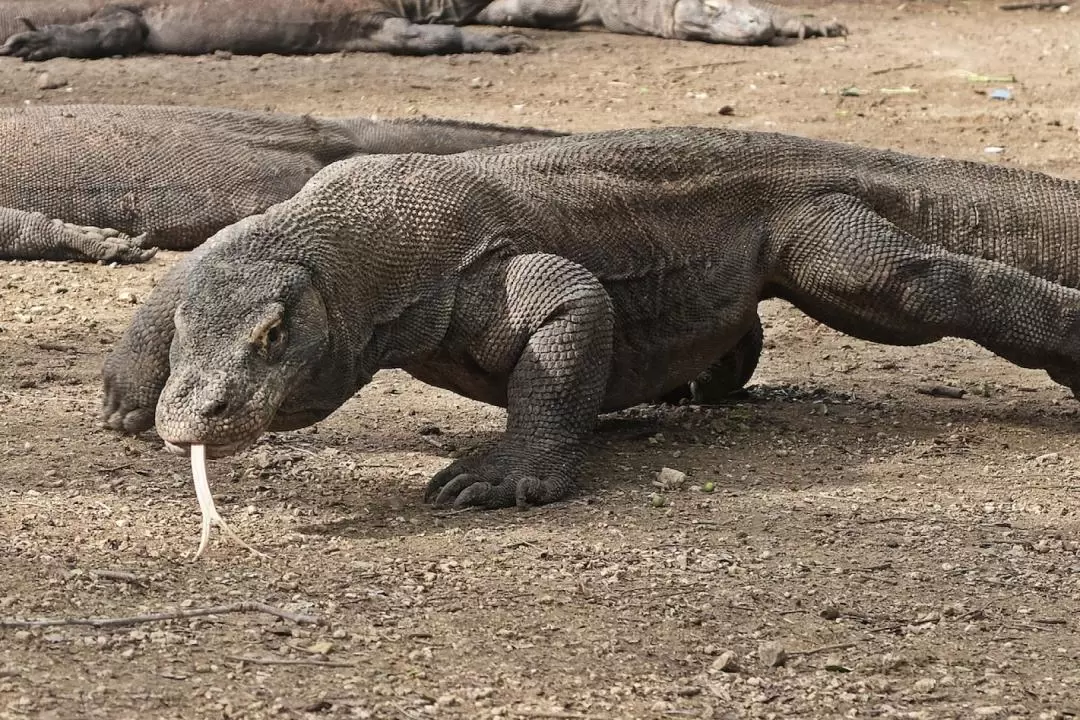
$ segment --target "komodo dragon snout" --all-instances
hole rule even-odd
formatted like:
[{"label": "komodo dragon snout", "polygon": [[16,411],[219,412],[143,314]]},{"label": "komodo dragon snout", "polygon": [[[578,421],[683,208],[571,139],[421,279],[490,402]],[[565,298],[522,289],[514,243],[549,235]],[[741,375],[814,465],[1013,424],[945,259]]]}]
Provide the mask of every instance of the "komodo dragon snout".
[{"label": "komodo dragon snout", "polygon": [[[298,379],[308,379],[329,345],[327,310],[304,267],[278,262],[263,262],[242,267],[216,263],[203,263],[190,275],[188,297],[178,305],[174,318],[176,332],[170,353],[171,373],[157,405],[155,425],[170,451],[187,455],[191,444],[204,444],[210,457],[221,457],[247,448],[268,429],[296,429],[321,419],[335,408],[318,408],[315,398],[290,395]],[[189,291],[201,287],[231,288],[230,296]]]}]

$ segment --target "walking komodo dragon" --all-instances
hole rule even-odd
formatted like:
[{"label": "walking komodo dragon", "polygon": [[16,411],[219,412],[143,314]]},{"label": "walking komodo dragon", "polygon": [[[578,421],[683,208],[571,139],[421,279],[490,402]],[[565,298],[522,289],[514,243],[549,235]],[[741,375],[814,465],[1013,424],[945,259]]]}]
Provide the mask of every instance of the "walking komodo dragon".
[{"label": "walking komodo dragon", "polygon": [[218,456],[244,449],[268,429],[292,429],[320,421],[354,395],[381,368],[400,368],[425,382],[508,409],[506,434],[490,452],[459,459],[431,479],[426,496],[436,502],[493,507],[558,500],[572,488],[596,414],[656,399],[722,356],[752,327],[760,299],[782,297],[831,327],[876,343],[916,345],[951,336],[969,338],[1020,366],[1046,369],[1055,381],[1080,390],[1080,183],[993,165],[919,157],[782,135],[696,127],[582,135],[447,156],[365,156],[331,165],[286,202],[223,230],[183,262],[142,308],[105,364],[104,414],[108,425],[135,431],[155,424],[166,444],[181,452],[197,442]]},{"label": "walking komodo dragon", "polygon": [[[355,154],[416,152],[445,153],[562,135],[553,131],[425,118],[375,121],[367,118],[334,119],[210,108],[151,106],[65,105],[0,109],[0,259],[58,259],[135,262],[147,259],[158,248],[189,250],[220,229],[294,195],[320,168]],[[118,230],[125,234],[107,237],[93,227]]]},{"label": "walking komodo dragon", "polygon": [[202,54],[220,50],[246,54],[277,53],[282,54],[363,51],[421,55],[472,52],[515,52],[532,46],[520,35],[483,33],[458,27],[470,23],[570,30],[596,27],[610,32],[733,44],[765,44],[777,37],[835,36],[847,33],[842,23],[814,21],[761,0],[494,0],[257,0],[223,0],[131,0],[123,4],[102,0],[5,0],[0,9],[0,53],[36,61],[60,56],[92,58],[148,52],[171,54]]}]

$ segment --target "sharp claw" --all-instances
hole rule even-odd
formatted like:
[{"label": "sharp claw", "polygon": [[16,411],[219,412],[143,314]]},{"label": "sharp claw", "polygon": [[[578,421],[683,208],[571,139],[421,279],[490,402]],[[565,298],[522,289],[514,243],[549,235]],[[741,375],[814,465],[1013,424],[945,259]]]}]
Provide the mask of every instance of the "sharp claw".
[{"label": "sharp claw", "polygon": [[489,497],[492,492],[492,485],[487,482],[477,482],[463,489],[458,495],[453,504],[455,508],[459,508],[471,506],[487,506]]},{"label": "sharp claw", "polygon": [[441,506],[452,503],[456,505],[456,498],[475,482],[475,477],[467,473],[463,473],[456,476],[443,487],[434,501],[434,505]]}]

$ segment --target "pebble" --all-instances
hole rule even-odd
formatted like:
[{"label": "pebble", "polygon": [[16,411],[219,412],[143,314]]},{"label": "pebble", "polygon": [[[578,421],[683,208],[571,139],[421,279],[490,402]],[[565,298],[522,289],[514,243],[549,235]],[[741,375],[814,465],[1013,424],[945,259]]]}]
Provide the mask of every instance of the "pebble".
[{"label": "pebble", "polygon": [[1005,713],[1005,708],[1001,706],[982,706],[980,707],[976,707],[973,711],[973,715],[977,717],[995,717]]},{"label": "pebble", "polygon": [[36,85],[38,89],[45,90],[61,88],[68,84],[66,79],[58,76],[53,76],[47,72],[43,72],[36,78]]},{"label": "pebble", "polygon": [[739,671],[738,657],[734,651],[723,651],[713,662],[710,669],[714,671],[731,673]]},{"label": "pebble", "polygon": [[132,292],[127,290],[123,290],[118,294],[117,299],[121,302],[131,304],[137,304],[138,300],[137,296]]},{"label": "pebble", "polygon": [[657,474],[656,486],[666,490],[670,490],[679,488],[683,486],[687,477],[685,473],[675,469],[667,467],[663,467]]},{"label": "pebble", "polygon": [[934,690],[938,683],[932,678],[921,678],[915,682],[913,688],[916,692],[923,693],[928,693]]},{"label": "pebble", "polygon": [[763,664],[769,667],[781,667],[787,662],[788,656],[786,651],[781,644],[773,642],[761,644],[758,650],[758,655]]}]

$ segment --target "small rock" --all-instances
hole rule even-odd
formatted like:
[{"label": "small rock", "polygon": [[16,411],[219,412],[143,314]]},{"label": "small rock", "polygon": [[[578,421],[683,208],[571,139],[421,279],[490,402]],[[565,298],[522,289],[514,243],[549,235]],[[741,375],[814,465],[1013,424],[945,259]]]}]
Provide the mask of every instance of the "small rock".
[{"label": "small rock", "polygon": [[835,607],[831,606],[827,606],[820,611],[820,615],[823,619],[830,620],[837,620],[840,616],[840,611]]},{"label": "small rock", "polygon": [[880,662],[883,670],[887,671],[896,669],[908,664],[907,658],[893,653],[886,653],[881,656]]},{"label": "small rock", "polygon": [[680,488],[685,484],[686,474],[678,470],[666,467],[663,467],[657,474],[657,480],[652,484],[664,490],[672,490]]},{"label": "small rock", "polygon": [[137,304],[138,300],[137,296],[133,292],[125,290],[118,293],[117,298],[120,302],[131,304]]},{"label": "small rock", "polygon": [[215,50],[212,56],[215,60],[220,60],[224,61],[232,59],[233,53],[229,51],[219,49]]},{"label": "small rock", "polygon": [[656,493],[651,493],[649,497],[650,502],[653,507],[658,508],[664,507],[667,503],[666,498],[662,494]]},{"label": "small rock", "polygon": [[914,683],[913,688],[915,692],[922,693],[928,693],[934,690],[938,683],[932,678],[921,678]]},{"label": "small rock", "polygon": [[425,422],[420,427],[418,431],[420,435],[428,436],[441,435],[442,431],[438,426],[430,422]]},{"label": "small rock", "polygon": [[973,715],[977,717],[995,717],[1005,713],[1005,708],[1001,706],[982,706],[980,707],[976,707],[973,711]]},{"label": "small rock", "polygon": [[318,655],[328,655],[333,649],[333,643],[326,641],[318,641],[313,643],[306,648],[305,649],[310,653]]},{"label": "small rock", "polygon": [[714,671],[731,673],[739,671],[738,656],[732,651],[723,651],[713,662],[710,669]]},{"label": "small rock", "polygon": [[37,76],[36,84],[37,88],[43,90],[55,89],[63,87],[68,84],[66,79],[56,76],[52,76],[47,72],[43,72]]},{"label": "small rock", "polygon": [[768,667],[782,667],[786,662],[788,658],[786,651],[783,646],[778,643],[772,642],[762,644],[759,648],[758,655],[760,660]]}]

